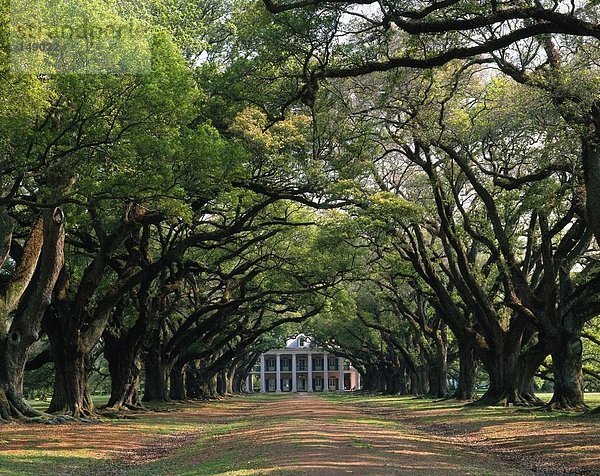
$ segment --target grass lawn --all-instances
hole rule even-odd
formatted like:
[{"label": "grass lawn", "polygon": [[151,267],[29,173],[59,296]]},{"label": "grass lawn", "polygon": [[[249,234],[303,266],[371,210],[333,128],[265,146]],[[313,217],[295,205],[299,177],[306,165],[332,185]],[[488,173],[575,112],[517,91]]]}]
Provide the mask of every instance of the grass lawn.
[{"label": "grass lawn", "polygon": [[[209,443],[218,440],[222,435],[232,434],[249,425],[248,410],[250,405],[260,405],[263,401],[273,403],[273,396],[257,396],[249,398],[231,398],[216,402],[157,405],[151,412],[126,414],[121,419],[102,419],[93,423],[69,423],[57,425],[13,423],[0,426],[0,476],[27,475],[72,475],[113,474],[186,474],[187,464],[182,463],[210,451]],[[221,474],[221,469],[228,466],[227,458],[220,458],[199,473],[193,471],[187,474]],[[38,409],[47,409],[47,402],[31,402]],[[107,401],[106,397],[97,397],[94,403],[101,405]]]}]

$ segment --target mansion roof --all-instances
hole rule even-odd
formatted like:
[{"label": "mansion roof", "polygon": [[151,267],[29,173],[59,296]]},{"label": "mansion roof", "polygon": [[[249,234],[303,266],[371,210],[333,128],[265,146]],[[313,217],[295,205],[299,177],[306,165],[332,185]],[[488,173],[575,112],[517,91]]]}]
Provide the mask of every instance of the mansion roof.
[{"label": "mansion roof", "polygon": [[312,342],[312,339],[308,337],[303,334],[300,334],[294,338],[286,340],[286,344],[285,349],[310,349],[314,346]]}]

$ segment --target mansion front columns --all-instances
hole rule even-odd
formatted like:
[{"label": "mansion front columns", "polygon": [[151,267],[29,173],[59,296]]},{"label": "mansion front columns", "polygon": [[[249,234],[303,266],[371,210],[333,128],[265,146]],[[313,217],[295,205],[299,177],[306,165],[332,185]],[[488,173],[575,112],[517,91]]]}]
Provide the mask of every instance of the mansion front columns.
[{"label": "mansion front columns", "polygon": [[328,353],[324,351],[323,356],[323,391],[328,393],[329,389],[329,376],[328,369],[329,371],[328,357]]},{"label": "mansion front columns", "polygon": [[276,355],[276,392],[279,393],[281,392],[281,356],[278,352]]},{"label": "mansion front columns", "polygon": [[313,392],[313,359],[311,354],[307,355],[308,374],[307,391],[309,392]]},{"label": "mansion front columns", "polygon": [[297,358],[296,353],[292,354],[292,392],[297,392]]},{"label": "mansion front columns", "polygon": [[266,390],[266,385],[265,364],[265,355],[261,353],[260,360],[260,392],[265,394]]}]

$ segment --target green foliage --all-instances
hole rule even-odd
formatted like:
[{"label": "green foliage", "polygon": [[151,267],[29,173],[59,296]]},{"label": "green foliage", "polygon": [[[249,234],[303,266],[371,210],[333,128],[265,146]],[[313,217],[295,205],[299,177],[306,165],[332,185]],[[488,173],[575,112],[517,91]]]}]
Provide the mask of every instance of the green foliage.
[{"label": "green foliage", "polygon": [[368,213],[375,223],[389,224],[408,223],[416,220],[422,215],[422,211],[418,205],[407,201],[395,194],[388,192],[377,192],[369,197],[369,202]]},{"label": "green foliage", "polygon": [[[558,274],[544,282],[546,271],[562,268],[570,287],[594,287],[598,253],[587,236],[570,238],[571,231],[586,224],[580,144],[598,100],[597,45],[574,41],[563,67],[554,69],[540,60],[524,86],[480,64],[453,61],[435,70],[391,70],[364,77],[324,80],[324,71],[405,56],[430,57],[464,44],[463,34],[412,36],[390,25],[383,31],[366,17],[332,2],[271,16],[261,2],[161,0],[144,2],[39,0],[2,5],[0,40],[0,181],[2,201],[18,224],[5,273],[14,270],[22,243],[40,207],[62,205],[66,213],[68,298],[76,298],[88,266],[102,251],[105,269],[80,313],[88,318],[107,293],[158,262],[164,267],[147,283],[139,281],[118,298],[127,301],[123,315],[111,323],[117,332],[131,329],[139,319],[138,294],[144,286],[160,308],[147,329],[159,329],[164,341],[185,330],[193,334],[207,322],[213,327],[181,350],[207,354],[213,360],[244,342],[243,353],[280,345],[285,337],[301,329],[326,345],[348,348],[358,364],[398,366],[398,352],[420,364],[434,351],[434,336],[446,331],[439,295],[446,291],[468,334],[482,332],[488,339],[508,332],[518,303],[543,301],[540,289],[558,283]],[[486,10],[480,1],[454,4],[452,14],[468,19]],[[51,44],[56,51],[8,49],[14,39]],[[106,243],[124,223],[132,224],[130,234],[112,248]],[[472,307],[484,298],[490,303],[485,322],[477,322]],[[596,299],[586,296],[586,313],[594,337]],[[587,343],[585,356],[595,374],[596,348]],[[528,299],[513,299],[514,288],[523,285]],[[427,19],[447,18],[442,7]],[[458,335],[449,337],[449,346],[456,346]],[[44,378],[32,375],[31,386]]]}]

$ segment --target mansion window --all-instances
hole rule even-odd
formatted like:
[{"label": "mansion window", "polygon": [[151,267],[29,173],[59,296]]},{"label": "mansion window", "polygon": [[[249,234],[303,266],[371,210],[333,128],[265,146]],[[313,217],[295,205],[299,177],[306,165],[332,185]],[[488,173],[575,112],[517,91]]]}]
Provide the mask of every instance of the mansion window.
[{"label": "mansion window", "polygon": [[321,357],[314,357],[313,360],[313,370],[314,370],[318,371],[323,370],[323,358]]},{"label": "mansion window", "polygon": [[297,362],[297,370],[300,371],[306,371],[307,369],[307,362],[306,357],[298,357]]},{"label": "mansion window", "polygon": [[270,357],[266,359],[266,371],[275,371],[276,369],[276,360],[274,357]]},{"label": "mansion window", "polygon": [[281,370],[286,371],[292,370],[291,369],[291,359],[288,357],[285,357],[281,358]]},{"label": "mansion window", "polygon": [[335,378],[329,378],[329,389],[332,390],[336,390],[337,388],[337,379]]},{"label": "mansion window", "polygon": [[314,380],[314,390],[319,391],[323,389],[323,378],[321,377],[315,377]]},{"label": "mansion window", "polygon": [[328,362],[328,366],[329,370],[338,370],[337,359],[336,357],[329,357]]}]

